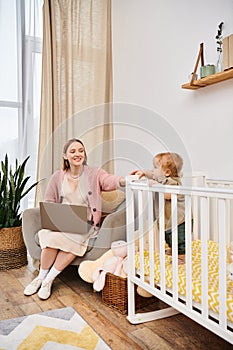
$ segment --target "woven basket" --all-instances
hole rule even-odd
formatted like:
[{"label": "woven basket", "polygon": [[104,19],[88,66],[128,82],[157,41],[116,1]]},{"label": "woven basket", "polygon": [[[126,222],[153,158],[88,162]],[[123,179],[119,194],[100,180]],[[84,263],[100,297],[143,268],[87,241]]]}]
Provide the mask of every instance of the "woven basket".
[{"label": "woven basket", "polygon": [[28,261],[27,260],[27,252],[26,247],[24,243],[22,232],[22,226],[16,227],[4,228],[0,229],[0,270],[7,270],[21,267],[27,265]]},{"label": "woven basket", "polygon": [[[127,314],[128,310],[128,297],[127,278],[120,277],[107,272],[106,277],[105,285],[102,291],[102,301],[107,305],[112,308],[117,310],[123,314]],[[139,295],[135,289],[135,309],[138,310],[148,305],[149,305],[157,300],[155,297],[146,298]]]}]

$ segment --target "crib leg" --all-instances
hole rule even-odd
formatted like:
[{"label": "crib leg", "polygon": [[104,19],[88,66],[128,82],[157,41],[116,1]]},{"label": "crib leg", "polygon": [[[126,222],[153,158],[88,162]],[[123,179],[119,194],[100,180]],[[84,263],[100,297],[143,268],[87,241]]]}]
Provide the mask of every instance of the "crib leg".
[{"label": "crib leg", "polygon": [[141,313],[136,313],[132,315],[128,315],[127,318],[128,321],[133,324],[137,324],[147,322],[152,321],[163,318],[168,317],[175,315],[179,313],[179,311],[178,311],[172,307],[168,307],[163,309],[149,312]]}]

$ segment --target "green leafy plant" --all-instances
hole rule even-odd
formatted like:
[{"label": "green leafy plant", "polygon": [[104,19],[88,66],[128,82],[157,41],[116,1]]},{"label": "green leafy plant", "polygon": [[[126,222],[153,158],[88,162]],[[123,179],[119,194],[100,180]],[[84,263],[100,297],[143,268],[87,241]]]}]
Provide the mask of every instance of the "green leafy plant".
[{"label": "green leafy plant", "polygon": [[31,176],[25,176],[25,169],[29,156],[20,164],[16,158],[15,163],[15,167],[13,171],[11,164],[9,166],[8,157],[6,153],[4,161],[1,161],[0,176],[0,228],[21,226],[22,222],[21,212],[20,209],[20,205],[22,198],[26,196],[39,182],[36,182],[26,189],[26,186]]},{"label": "green leafy plant", "polygon": [[216,36],[217,50],[218,52],[222,52],[222,38],[223,40],[222,31],[224,22],[221,22],[218,26],[217,34]]}]

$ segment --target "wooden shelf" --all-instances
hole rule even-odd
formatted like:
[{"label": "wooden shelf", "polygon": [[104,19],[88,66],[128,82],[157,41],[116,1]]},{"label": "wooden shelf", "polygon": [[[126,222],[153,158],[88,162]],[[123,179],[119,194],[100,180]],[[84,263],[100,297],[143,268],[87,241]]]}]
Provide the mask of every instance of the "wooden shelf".
[{"label": "wooden shelf", "polygon": [[232,68],[225,71],[211,75],[201,79],[195,80],[191,86],[190,82],[182,85],[182,88],[186,89],[190,89],[194,90],[197,89],[210,85],[215,84],[222,81],[233,78],[233,68]]}]

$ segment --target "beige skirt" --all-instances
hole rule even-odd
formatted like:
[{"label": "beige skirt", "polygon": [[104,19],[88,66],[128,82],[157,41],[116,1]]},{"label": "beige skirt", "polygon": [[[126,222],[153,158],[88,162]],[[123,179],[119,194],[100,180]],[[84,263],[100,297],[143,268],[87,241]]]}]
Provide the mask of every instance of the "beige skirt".
[{"label": "beige skirt", "polygon": [[67,252],[69,252],[77,256],[83,256],[85,253],[87,249],[89,239],[93,232],[89,231],[86,235],[75,233],[68,233],[52,231],[47,229],[42,229],[38,232],[39,242],[42,250],[43,249],[47,247],[48,247],[61,250]]}]

